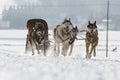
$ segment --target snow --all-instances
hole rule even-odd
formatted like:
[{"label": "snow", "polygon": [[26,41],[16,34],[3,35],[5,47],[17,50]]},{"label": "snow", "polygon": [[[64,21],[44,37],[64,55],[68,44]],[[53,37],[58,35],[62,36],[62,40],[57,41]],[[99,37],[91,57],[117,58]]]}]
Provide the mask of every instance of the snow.
[{"label": "snow", "polygon": [[[53,44],[54,42],[52,37],[52,31],[48,31],[51,35],[49,35],[51,42],[51,46],[47,53],[47,56],[43,56],[42,52],[40,55],[36,54],[33,56],[32,57],[31,53],[27,54],[24,53],[25,46],[25,42],[27,31],[25,30],[0,30],[0,80],[120,80],[120,75],[119,77],[120,71],[120,66],[119,68],[120,62],[120,53],[119,55],[120,49],[119,50],[120,44],[120,38],[118,37],[120,33],[120,31],[109,31],[109,44],[108,57],[104,57],[106,56],[105,46],[106,42],[105,43],[106,37],[105,35],[106,31],[99,31],[99,43],[97,49],[97,56],[90,59],[86,59],[85,56],[85,44],[84,40],[76,40],[75,43],[72,54],[71,56],[63,57],[62,55],[58,56],[54,56],[53,49]],[[79,33],[78,37],[81,36],[85,37],[85,33]],[[113,51],[111,50],[116,49]]]}]

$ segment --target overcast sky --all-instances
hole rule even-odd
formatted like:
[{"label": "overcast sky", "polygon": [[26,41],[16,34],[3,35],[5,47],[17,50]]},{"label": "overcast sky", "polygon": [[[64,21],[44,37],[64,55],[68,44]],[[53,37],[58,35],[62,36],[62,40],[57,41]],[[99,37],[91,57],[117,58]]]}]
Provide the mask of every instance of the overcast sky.
[{"label": "overcast sky", "polygon": [[[20,5],[24,4],[28,3],[26,4],[31,3],[29,4],[33,3],[38,4],[49,5],[47,4],[51,5],[49,4],[56,5],[72,5],[70,4],[79,5],[85,4],[88,5],[86,4],[96,5],[94,4],[98,5],[107,4],[107,0],[42,0],[44,1],[40,0],[0,0],[0,17],[1,19],[2,12],[4,8],[4,7],[8,7],[13,4],[17,4],[15,5],[19,4]],[[110,7],[114,9],[113,10],[115,9],[119,9],[118,6],[119,4],[120,6],[120,0],[110,0],[110,4],[112,4],[112,7]],[[99,10],[99,9],[95,7],[95,10]],[[112,11],[112,9],[110,10]]]}]

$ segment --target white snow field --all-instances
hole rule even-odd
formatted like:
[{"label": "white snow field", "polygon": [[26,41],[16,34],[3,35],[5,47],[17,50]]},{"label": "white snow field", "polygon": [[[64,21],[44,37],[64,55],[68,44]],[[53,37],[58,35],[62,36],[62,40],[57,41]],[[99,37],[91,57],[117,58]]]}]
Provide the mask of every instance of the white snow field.
[{"label": "white snow field", "polygon": [[[99,43],[97,47],[97,53],[96,57],[92,57],[91,59],[86,59],[85,56],[85,44],[84,40],[76,40],[74,46],[73,51],[71,56],[63,57],[62,55],[58,56],[54,56],[53,48],[53,44],[54,42],[52,37],[52,31],[48,31],[51,35],[49,35],[51,42],[51,46],[47,53],[47,56],[43,56],[42,52],[39,56],[37,53],[34,55],[32,56],[31,54],[33,53],[24,54],[26,38],[27,30],[0,30],[0,80],[120,80],[120,35],[120,31],[109,31],[109,44],[108,57],[106,57],[106,40],[106,31],[99,31]],[[85,37],[85,33],[79,33],[78,37],[81,36]]]}]

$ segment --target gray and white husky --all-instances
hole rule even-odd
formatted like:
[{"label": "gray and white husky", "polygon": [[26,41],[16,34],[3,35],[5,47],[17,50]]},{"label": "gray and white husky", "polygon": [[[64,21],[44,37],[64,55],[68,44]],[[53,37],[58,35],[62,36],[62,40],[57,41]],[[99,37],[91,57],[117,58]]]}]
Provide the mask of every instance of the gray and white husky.
[{"label": "gray and white husky", "polygon": [[55,44],[54,49],[55,52],[57,56],[60,54],[60,44],[63,44],[61,45],[62,47],[62,51],[61,52],[63,56],[66,56],[69,49],[70,47],[69,57],[71,55],[73,47],[74,42],[78,33],[78,29],[76,25],[76,27],[73,27],[73,23],[72,25],[70,18],[69,20],[65,19],[63,23],[59,25],[57,25],[54,29],[53,35]]}]

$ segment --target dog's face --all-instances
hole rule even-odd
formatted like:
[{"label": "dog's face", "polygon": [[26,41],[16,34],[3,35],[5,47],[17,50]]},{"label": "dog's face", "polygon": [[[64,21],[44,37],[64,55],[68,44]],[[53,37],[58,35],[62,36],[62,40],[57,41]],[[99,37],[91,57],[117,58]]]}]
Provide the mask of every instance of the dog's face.
[{"label": "dog's face", "polygon": [[42,36],[42,32],[40,30],[36,30],[36,34],[39,38],[40,37]]},{"label": "dog's face", "polygon": [[70,33],[72,38],[75,38],[77,35],[79,31],[77,27],[77,26],[73,28]]},{"label": "dog's face", "polygon": [[77,27],[76,25],[76,27],[72,29],[70,33],[71,37],[70,42],[69,40],[69,44],[72,44],[76,38],[77,35],[79,31]]},{"label": "dog's face", "polygon": [[67,31],[68,29],[68,31],[71,30],[73,27],[73,25],[69,17],[69,20],[67,20],[66,17],[62,23],[62,25],[63,23]]},{"label": "dog's face", "polygon": [[97,31],[96,20],[94,23],[90,23],[90,22],[89,20],[87,27],[87,31],[92,33]]},{"label": "dog's face", "polygon": [[44,39],[44,33],[41,29],[37,27],[34,32],[35,35],[34,35],[38,42],[39,43],[41,43],[42,39]]}]

